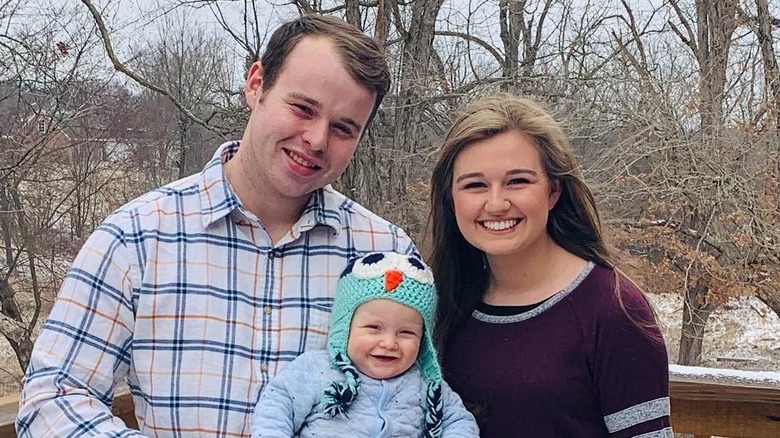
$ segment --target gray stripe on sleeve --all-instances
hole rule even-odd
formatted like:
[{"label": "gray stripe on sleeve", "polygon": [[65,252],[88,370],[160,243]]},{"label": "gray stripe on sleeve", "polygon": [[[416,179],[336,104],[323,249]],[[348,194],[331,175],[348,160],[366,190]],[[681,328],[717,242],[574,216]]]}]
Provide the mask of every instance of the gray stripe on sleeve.
[{"label": "gray stripe on sleeve", "polygon": [[[663,397],[635,405],[618,412],[605,416],[604,420],[609,432],[613,433],[636,425],[647,421],[670,415],[670,402],[669,397]],[[653,437],[651,434],[647,437]],[[657,435],[660,437],[665,435]]]},{"label": "gray stripe on sleeve", "polygon": [[650,432],[643,434],[634,436],[633,438],[674,438],[674,434],[671,427],[669,427],[656,431]]}]

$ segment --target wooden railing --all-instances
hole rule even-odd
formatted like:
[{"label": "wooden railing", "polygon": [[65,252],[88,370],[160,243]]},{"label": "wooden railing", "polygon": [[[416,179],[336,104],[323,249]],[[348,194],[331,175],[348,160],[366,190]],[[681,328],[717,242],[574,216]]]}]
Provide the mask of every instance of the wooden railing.
[{"label": "wooden railing", "polygon": [[[747,372],[730,370],[689,367],[670,365],[671,422],[675,432],[692,434],[697,438],[714,436],[740,438],[780,438],[780,373]],[[17,410],[18,396],[12,395],[0,398],[0,437],[11,438],[16,436],[13,425]],[[137,427],[133,409],[132,397],[125,390],[115,397],[113,412],[132,427]]]},{"label": "wooden railing", "polygon": [[[8,395],[10,396],[0,397],[0,438],[15,438],[16,436],[14,425],[15,418],[17,413],[19,400],[18,395]],[[116,416],[120,417],[129,426],[137,429],[138,425],[134,414],[133,401],[131,394],[126,390],[118,392],[114,400],[112,410]]]},{"label": "wooden railing", "polygon": [[675,432],[692,434],[696,437],[708,437],[714,435],[722,437],[747,438],[780,438],[780,373],[739,371],[670,365],[671,422]]}]

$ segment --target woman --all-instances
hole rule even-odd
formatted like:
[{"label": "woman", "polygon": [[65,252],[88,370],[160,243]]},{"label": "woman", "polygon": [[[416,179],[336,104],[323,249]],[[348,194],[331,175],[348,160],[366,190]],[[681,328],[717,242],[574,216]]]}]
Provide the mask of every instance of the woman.
[{"label": "woman", "polygon": [[667,352],[650,307],[640,290],[616,268],[604,241],[599,217],[592,194],[582,180],[571,147],[560,125],[541,107],[528,99],[502,94],[483,99],[468,106],[454,122],[446,138],[431,182],[432,269],[441,295],[437,319],[437,344],[442,352],[445,378],[478,418],[482,437],[670,437]]}]

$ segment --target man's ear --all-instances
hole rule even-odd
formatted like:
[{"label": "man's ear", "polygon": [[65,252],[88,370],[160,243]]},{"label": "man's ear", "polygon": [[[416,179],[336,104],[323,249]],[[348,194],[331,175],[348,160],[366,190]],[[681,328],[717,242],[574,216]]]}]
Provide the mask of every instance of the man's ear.
[{"label": "man's ear", "polygon": [[548,200],[548,210],[552,210],[555,206],[560,197],[561,193],[561,181],[556,179],[557,180],[550,180],[550,192]]},{"label": "man's ear", "polygon": [[245,98],[247,105],[250,109],[253,109],[262,96],[263,90],[263,68],[260,61],[255,61],[250,67],[244,87]]}]

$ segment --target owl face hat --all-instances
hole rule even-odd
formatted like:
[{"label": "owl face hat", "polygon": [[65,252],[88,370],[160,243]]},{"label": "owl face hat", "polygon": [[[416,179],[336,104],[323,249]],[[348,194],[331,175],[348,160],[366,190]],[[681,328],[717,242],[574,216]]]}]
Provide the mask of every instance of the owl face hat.
[{"label": "owl face hat", "polygon": [[338,283],[333,305],[327,348],[334,368],[343,372],[346,378],[345,382],[334,382],[326,389],[321,402],[322,409],[328,416],[345,415],[349,405],[357,396],[360,384],[360,377],[348,356],[347,348],[351,323],[356,309],[365,302],[377,299],[391,300],[414,309],[422,316],[424,327],[417,359],[423,378],[428,384],[426,403],[426,426],[425,437],[438,437],[441,433],[442,412],[441,393],[441,371],[432,339],[432,334],[437,302],[437,295],[431,270],[418,257],[389,252],[368,254],[354,261],[344,270]]}]

